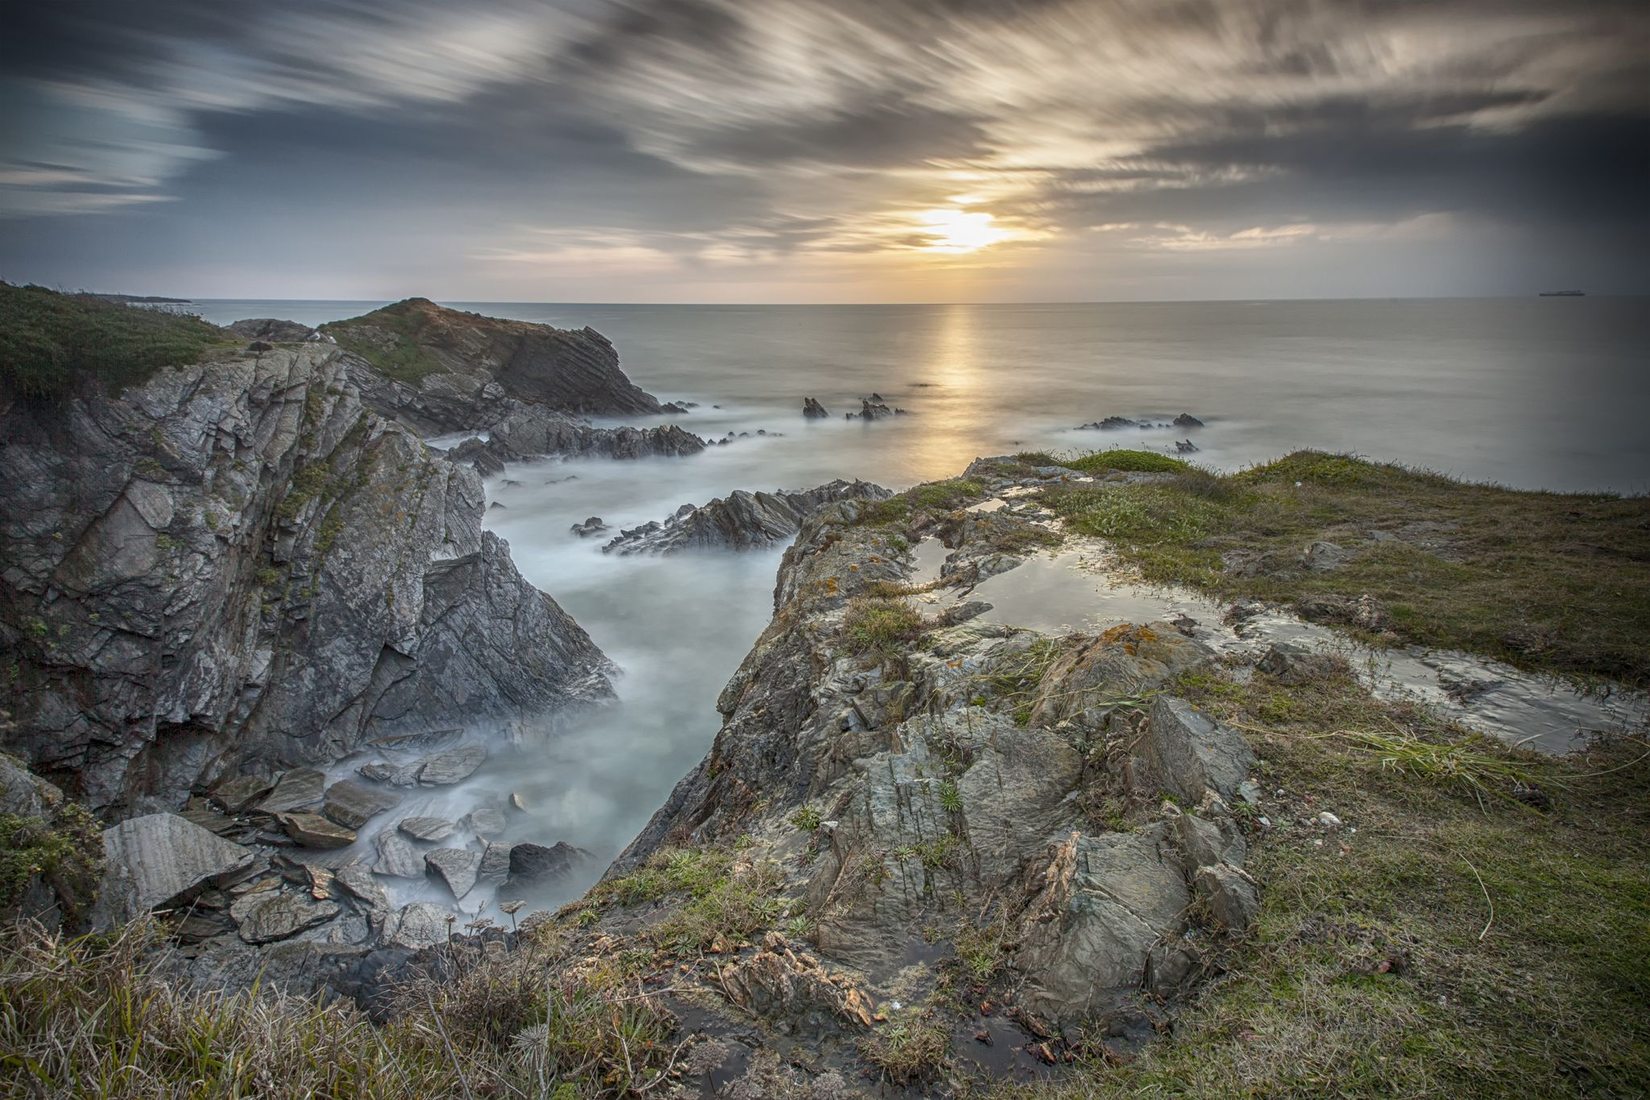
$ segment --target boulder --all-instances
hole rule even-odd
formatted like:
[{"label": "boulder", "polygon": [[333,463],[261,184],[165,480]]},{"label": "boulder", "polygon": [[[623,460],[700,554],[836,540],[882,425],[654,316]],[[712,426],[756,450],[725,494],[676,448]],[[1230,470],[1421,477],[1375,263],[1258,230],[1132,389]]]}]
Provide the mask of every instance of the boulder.
[{"label": "boulder", "polygon": [[262,944],[282,940],[332,920],[341,910],[334,901],[317,899],[305,892],[271,889],[248,894],[237,900],[230,908],[230,915],[237,925],[240,937],[249,944]]},{"label": "boulder", "polygon": [[1315,572],[1328,572],[1341,568],[1350,556],[1349,552],[1342,546],[1333,542],[1322,540],[1317,540],[1308,545],[1302,553],[1300,562],[1309,570]]},{"label": "boulder", "polygon": [[301,845],[312,848],[331,849],[346,847],[355,842],[356,831],[318,814],[306,812],[280,814],[278,819],[287,835]]},{"label": "boulder", "polygon": [[1161,694],[1154,700],[1140,745],[1137,773],[1142,780],[1153,782],[1188,804],[1198,804],[1209,789],[1229,800],[1235,797],[1238,788],[1255,765],[1255,756],[1239,733],[1200,712],[1184,700]]},{"label": "boulder", "polygon": [[429,816],[415,816],[401,820],[397,827],[399,831],[416,840],[427,842],[438,842],[451,836],[456,831],[457,825],[450,820]]},{"label": "boulder", "polygon": [[1302,645],[1286,642],[1275,642],[1255,665],[1258,670],[1276,678],[1280,683],[1291,686],[1349,675],[1350,670],[1345,659],[1337,654],[1317,653]]},{"label": "boulder", "polygon": [[511,845],[496,843],[488,843],[483,850],[477,874],[478,882],[494,885],[502,884],[509,876]]},{"label": "boulder", "polygon": [[573,534],[583,538],[607,531],[608,527],[600,516],[591,516],[581,523],[572,524],[570,529]]},{"label": "boulder", "polygon": [[106,868],[100,898],[93,912],[93,925],[103,930],[132,919],[158,907],[185,901],[198,887],[243,869],[254,861],[254,853],[174,814],[162,813],[131,818],[103,831]]},{"label": "boulder", "polygon": [[401,801],[401,797],[388,791],[371,788],[350,780],[340,780],[326,789],[321,812],[324,816],[350,829],[358,829],[373,817],[394,807]]},{"label": "boulder", "polygon": [[448,888],[456,899],[462,899],[476,884],[483,854],[469,850],[445,847],[426,853],[424,858],[429,874],[440,879]]},{"label": "boulder", "polygon": [[425,866],[417,851],[407,839],[395,830],[385,829],[376,836],[377,859],[373,869],[378,874],[393,877],[420,879],[425,876]]},{"label": "boulder", "polygon": [[454,784],[474,773],[486,759],[487,753],[483,746],[471,745],[441,753],[426,759],[420,763],[417,773],[417,780],[420,786],[437,786]]},{"label": "boulder", "polygon": [[527,882],[550,881],[564,876],[588,861],[590,854],[565,842],[558,842],[553,846],[525,843],[513,845],[509,853],[509,872],[512,881]]}]

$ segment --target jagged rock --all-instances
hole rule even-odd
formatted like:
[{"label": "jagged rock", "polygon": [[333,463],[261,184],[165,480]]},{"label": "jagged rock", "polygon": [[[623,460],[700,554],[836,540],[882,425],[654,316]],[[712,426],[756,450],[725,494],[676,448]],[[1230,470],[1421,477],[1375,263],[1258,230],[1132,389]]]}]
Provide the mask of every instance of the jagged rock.
[{"label": "jagged rock", "polygon": [[354,830],[318,814],[305,812],[278,815],[282,826],[286,834],[303,846],[324,849],[343,848],[355,842],[356,834]]},{"label": "jagged rock", "polygon": [[335,902],[317,899],[305,893],[280,890],[266,890],[243,896],[230,907],[230,916],[237,924],[240,937],[249,944],[262,944],[282,940],[331,920],[339,914],[341,908]]},{"label": "jagged rock", "polygon": [[314,768],[298,768],[287,771],[280,776],[270,794],[257,804],[258,810],[273,814],[316,807],[321,803],[326,787],[326,775]]},{"label": "jagged rock", "polygon": [[349,780],[340,780],[326,789],[321,813],[326,817],[350,829],[358,829],[373,817],[398,805],[402,798],[391,792],[367,787]]},{"label": "jagged rock", "polygon": [[[287,342],[310,342],[325,340],[315,329],[297,322],[273,318],[257,318],[236,321],[226,326],[230,331],[251,341],[278,343]],[[267,343],[262,350],[269,350]]]},{"label": "jagged rock", "polygon": [[[0,627],[8,638],[39,636],[40,642],[10,649],[19,666],[4,743],[41,772],[73,772],[88,808],[117,814],[136,805],[177,804],[210,775],[329,762],[383,735],[440,724],[502,722],[612,696],[606,659],[552,600],[522,579],[500,540],[480,527],[485,495],[476,472],[447,463],[407,430],[380,420],[363,403],[358,380],[374,372],[333,344],[305,342],[258,353],[215,354],[209,362],[164,370],[120,392],[86,387],[55,403],[14,402],[0,408],[0,597]],[[278,799],[275,809],[308,808]]]},{"label": "jagged rock", "polygon": [[1200,450],[1190,439],[1185,440],[1180,440],[1175,442],[1175,447],[1178,454],[1187,454],[1196,453]]},{"label": "jagged rock", "polygon": [[560,878],[575,870],[589,860],[589,853],[564,842],[558,842],[552,846],[524,843],[514,845],[509,851],[509,871],[512,881],[545,881]]},{"label": "jagged rock", "polygon": [[386,944],[409,948],[415,950],[447,943],[455,920],[451,912],[433,904],[418,902],[405,906],[386,923],[384,938]]},{"label": "jagged rock", "polygon": [[1253,879],[1240,870],[1224,864],[1200,866],[1195,872],[1193,883],[1197,896],[1207,907],[1210,915],[1218,928],[1230,932],[1242,932],[1252,925],[1259,912],[1259,895]]},{"label": "jagged rock", "polygon": [[1154,701],[1139,749],[1142,778],[1147,778],[1186,802],[1199,803],[1206,790],[1214,790],[1224,798],[1231,800],[1257,761],[1240,733],[1202,714],[1184,700],[1161,694]]},{"label": "jagged rock", "polygon": [[1182,926],[1183,914],[1190,900],[1183,869],[1162,854],[1166,827],[1160,823],[1140,831],[1089,836],[1076,833],[1054,849],[1047,864],[1031,879],[1035,891],[1020,918],[1020,942],[1013,962],[1026,977],[1025,1001],[1033,1010],[1066,1020],[1114,1008],[1143,984],[1154,949]]},{"label": "jagged rock", "polygon": [[475,772],[486,759],[487,753],[485,747],[473,745],[438,754],[421,761],[417,773],[418,784],[422,786],[442,786],[457,783]]},{"label": "jagged rock", "polygon": [[1078,426],[1080,430],[1117,430],[1142,426],[1147,426],[1125,417],[1113,415],[1097,421]]},{"label": "jagged rock", "polygon": [[228,876],[252,864],[254,853],[174,814],[162,813],[131,818],[103,831],[106,870],[100,896],[92,915],[97,928],[110,928],[156,908],[184,900],[189,893],[207,882]]},{"label": "jagged rock", "polygon": [[582,538],[607,531],[609,529],[601,517],[591,516],[581,523],[571,524],[570,532]]},{"label": "jagged rock", "polygon": [[623,460],[657,456],[678,457],[700,453],[708,446],[706,441],[674,424],[642,428],[634,427],[596,428],[583,419],[544,407],[507,400],[492,416],[486,439],[472,438],[445,452],[449,461],[470,465],[484,477],[500,473],[507,463],[524,461],[551,455],[574,456],[595,456]]},{"label": "jagged rock", "polygon": [[498,843],[488,843],[482,853],[477,875],[478,882],[496,885],[503,883],[509,875],[511,845]]},{"label": "jagged rock", "polygon": [[421,858],[408,840],[395,830],[385,829],[376,836],[377,861],[374,866],[374,872],[384,876],[407,878],[424,878],[425,868]]},{"label": "jagged rock", "polygon": [[1184,429],[1189,428],[1200,428],[1205,426],[1203,421],[1195,417],[1188,413],[1183,412],[1175,417],[1172,423],[1175,427]]},{"label": "jagged rock", "polygon": [[452,835],[456,830],[456,824],[449,820],[431,816],[415,816],[401,820],[397,827],[399,831],[414,839],[426,842],[438,842]]},{"label": "jagged rock", "polygon": [[804,518],[828,506],[843,500],[880,500],[892,495],[886,489],[867,482],[838,480],[809,490],[752,493],[740,490],[696,508],[685,504],[663,523],[656,521],[623,532],[603,547],[603,553],[674,553],[689,549],[712,548],[746,549],[771,545],[793,536]]},{"label": "jagged rock", "polygon": [[256,774],[244,774],[225,781],[212,790],[209,798],[227,813],[240,813],[272,791],[274,784],[273,777]]},{"label": "jagged rock", "polygon": [[1247,854],[1247,845],[1241,833],[1227,821],[1218,822],[1186,812],[1173,820],[1173,825],[1176,845],[1184,853],[1186,866],[1197,867],[1226,863],[1237,866],[1242,864]]},{"label": "jagged rock", "polygon": [[425,854],[425,863],[429,873],[440,879],[448,888],[456,899],[462,899],[474,886],[477,880],[482,857],[481,853],[458,848],[438,848]]},{"label": "jagged rock", "polygon": [[905,414],[907,410],[891,407],[882,401],[879,395],[874,395],[869,399],[862,399],[861,409],[857,416],[853,413],[844,414],[848,420],[859,419],[867,421],[874,421]]},{"label": "jagged rock", "polygon": [[497,836],[506,829],[506,821],[503,812],[495,807],[484,806],[475,808],[462,820],[461,825],[481,837]]},{"label": "jagged rock", "polygon": [[45,818],[64,802],[64,796],[56,786],[34,775],[18,761],[8,755],[0,753],[0,814],[22,817]]},{"label": "jagged rock", "polygon": [[830,414],[813,396],[804,399],[802,414],[806,419],[819,419],[828,418]]}]

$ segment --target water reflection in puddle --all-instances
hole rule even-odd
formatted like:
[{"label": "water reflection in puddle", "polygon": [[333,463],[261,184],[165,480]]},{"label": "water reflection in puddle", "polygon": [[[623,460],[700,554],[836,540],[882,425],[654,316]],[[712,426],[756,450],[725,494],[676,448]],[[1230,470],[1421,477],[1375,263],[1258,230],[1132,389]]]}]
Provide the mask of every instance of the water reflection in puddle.
[{"label": "water reflection in puddle", "polygon": [[[1562,681],[1521,671],[1505,664],[1462,653],[1407,647],[1377,649],[1362,645],[1328,627],[1306,622],[1273,607],[1234,626],[1224,621],[1225,606],[1188,589],[1139,583],[1120,571],[1104,544],[1089,539],[1053,554],[1031,557],[1015,569],[988,578],[968,589],[942,589],[915,597],[936,611],[961,600],[984,600],[993,606],[979,620],[1052,633],[1097,633],[1115,625],[1190,618],[1192,635],[1222,654],[1254,659],[1278,642],[1344,655],[1378,698],[1419,700],[1446,716],[1507,741],[1551,752],[1570,751],[1582,733],[1636,728],[1650,718],[1650,701],[1644,693],[1619,689],[1607,694],[1581,693]],[[920,583],[938,577],[947,551],[933,538],[915,547]]]}]

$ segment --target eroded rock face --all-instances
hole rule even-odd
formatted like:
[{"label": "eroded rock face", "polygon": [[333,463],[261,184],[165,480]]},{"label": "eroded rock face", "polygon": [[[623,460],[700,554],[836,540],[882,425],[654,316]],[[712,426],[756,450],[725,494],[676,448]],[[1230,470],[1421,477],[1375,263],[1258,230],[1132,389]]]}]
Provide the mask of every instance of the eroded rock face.
[{"label": "eroded rock face", "polygon": [[464,428],[486,428],[487,437],[465,440],[446,453],[451,461],[469,464],[486,477],[497,474],[509,463],[551,455],[601,457],[624,460],[656,456],[679,457],[700,453],[708,446],[704,439],[676,425],[597,427],[574,415],[508,398],[496,405],[476,413],[485,418]]},{"label": "eroded rock face", "polygon": [[686,505],[662,522],[654,522],[623,532],[603,546],[603,552],[625,555],[641,553],[674,553],[692,549],[720,548],[740,550],[766,546],[792,538],[803,519],[826,506],[844,500],[882,500],[891,495],[888,490],[868,482],[837,480],[808,490],[751,493],[742,489],[698,507]]},{"label": "eroded rock face", "polygon": [[0,638],[20,665],[6,745],[95,809],[114,812],[178,805],[191,786],[234,773],[332,760],[379,735],[482,719],[502,722],[611,695],[606,662],[581,628],[517,572],[502,541],[481,530],[482,489],[475,472],[443,462],[411,434],[369,412],[354,379],[370,372],[328,343],[305,343],[231,354],[194,367],[167,370],[117,396],[80,395],[58,406],[15,402],[0,411],[0,617]]}]

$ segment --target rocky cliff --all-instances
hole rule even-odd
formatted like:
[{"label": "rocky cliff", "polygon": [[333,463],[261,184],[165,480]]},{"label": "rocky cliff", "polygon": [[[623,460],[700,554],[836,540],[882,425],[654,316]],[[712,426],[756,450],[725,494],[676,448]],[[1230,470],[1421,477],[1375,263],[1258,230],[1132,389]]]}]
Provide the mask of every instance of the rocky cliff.
[{"label": "rocky cliff", "polygon": [[602,547],[605,554],[674,553],[692,549],[752,549],[790,540],[804,519],[828,505],[845,500],[884,500],[891,492],[867,481],[838,479],[808,490],[765,492],[735,491],[725,498],[716,498],[702,506],[684,505],[663,521],[654,521],[623,531]]},{"label": "rocky cliff", "polygon": [[417,429],[435,434],[484,426],[495,417],[499,400],[506,397],[559,410],[596,415],[655,414],[665,407],[625,377],[612,344],[594,329],[571,330],[447,309],[420,297],[399,302],[359,317],[322,325],[320,331],[369,362],[390,385],[365,389],[368,400],[376,406],[393,408],[398,417]]},{"label": "rocky cliff", "polygon": [[[86,803],[111,815],[176,806],[192,786],[234,769],[332,760],[379,735],[478,722],[504,723],[610,695],[607,661],[575,622],[518,574],[502,541],[482,530],[483,490],[473,470],[447,463],[411,433],[371,412],[357,386],[367,369],[327,341],[275,346],[259,342],[162,372],[114,397],[88,385],[57,401],[0,400],[0,636],[9,655],[3,671],[13,722],[6,746]],[[573,379],[601,377],[605,341],[555,340],[582,348]],[[529,360],[535,345],[523,338],[510,347]],[[621,399],[643,407],[648,401],[620,386]],[[513,359],[498,369],[513,378],[522,365]]]}]

